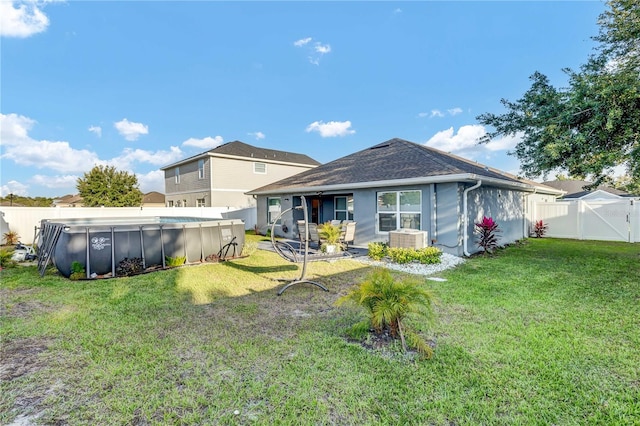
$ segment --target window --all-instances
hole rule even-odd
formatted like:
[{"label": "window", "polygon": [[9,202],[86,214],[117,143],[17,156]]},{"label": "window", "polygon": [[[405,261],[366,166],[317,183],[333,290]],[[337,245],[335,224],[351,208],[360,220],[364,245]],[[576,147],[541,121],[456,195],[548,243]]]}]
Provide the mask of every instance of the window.
[{"label": "window", "polygon": [[176,167],[175,170],[175,183],[178,184],[180,183],[180,171],[179,167]]},{"label": "window", "polygon": [[267,201],[268,206],[267,219],[269,224],[272,224],[276,217],[280,214],[281,210],[281,201],[279,197],[277,198],[268,198]]},{"label": "window", "polygon": [[353,196],[340,196],[334,198],[334,220],[353,220],[353,210],[354,212],[353,203]]},{"label": "window", "polygon": [[203,198],[198,198],[196,203],[197,207],[205,207],[205,199]]},{"label": "window", "polygon": [[266,163],[262,163],[256,162],[254,164],[254,173],[259,174],[266,174]]},{"label": "window", "polygon": [[378,203],[377,214],[378,212],[378,232],[387,232],[399,229],[421,229],[421,191],[414,190],[412,191],[379,192],[377,197]]},{"label": "window", "polygon": [[183,207],[187,207],[187,200],[185,199],[186,200],[182,200],[182,205]]},{"label": "window", "polygon": [[174,206],[174,202],[171,200],[169,201],[168,202],[168,207],[172,207]]},{"label": "window", "polygon": [[204,159],[200,159],[199,161],[198,159],[198,178],[200,179],[204,179],[205,177],[205,161]]}]

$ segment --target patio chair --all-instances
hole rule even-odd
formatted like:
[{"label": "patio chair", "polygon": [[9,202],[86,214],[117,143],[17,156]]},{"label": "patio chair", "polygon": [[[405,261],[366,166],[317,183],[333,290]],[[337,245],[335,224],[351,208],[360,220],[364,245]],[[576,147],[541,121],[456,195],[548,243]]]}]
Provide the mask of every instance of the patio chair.
[{"label": "patio chair", "polygon": [[345,251],[348,251],[349,243],[353,242],[355,238],[356,222],[348,222],[343,225],[343,232],[340,239],[340,243],[345,247]]},{"label": "patio chair", "polygon": [[[313,223],[309,223],[308,228],[309,242],[314,243],[319,248],[321,244],[320,238],[317,226],[317,224]],[[305,238],[306,232],[307,222],[303,220],[299,220],[297,221],[299,237],[302,246],[305,242]]]}]

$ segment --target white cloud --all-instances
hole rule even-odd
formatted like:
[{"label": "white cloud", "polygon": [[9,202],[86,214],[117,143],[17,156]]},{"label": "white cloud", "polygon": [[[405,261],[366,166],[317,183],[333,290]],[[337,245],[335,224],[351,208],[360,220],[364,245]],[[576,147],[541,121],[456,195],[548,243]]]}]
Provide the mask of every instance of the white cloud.
[{"label": "white cloud", "polygon": [[429,116],[429,118],[433,118],[435,117],[439,118],[446,117],[444,116],[447,114],[451,116],[454,116],[462,113],[463,109],[459,107],[454,107],[456,108],[447,109],[445,114],[445,113],[438,109],[432,109],[430,113],[424,112],[417,113],[419,117],[425,117]]},{"label": "white cloud", "polygon": [[159,150],[154,152],[140,149],[133,149],[127,148],[118,156],[107,162],[119,169],[126,169],[131,170],[134,163],[146,163],[160,166],[174,162],[182,158],[183,154],[179,147],[173,146],[168,150]]},{"label": "white cloud", "polygon": [[96,153],[86,150],[73,149],[67,141],[59,141],[35,140],[28,136],[28,133],[36,122],[30,118],[14,114],[0,114],[0,139],[4,148],[3,160],[11,160],[20,165],[27,166],[33,166],[40,169],[48,168],[62,173],[77,172],[91,169],[99,160]]},{"label": "white cloud", "polygon": [[11,194],[22,196],[28,196],[28,186],[17,181],[11,180],[4,185],[0,186],[0,196],[6,197]]},{"label": "white cloud", "polygon": [[325,123],[322,121],[315,121],[307,126],[306,132],[310,132],[315,131],[320,133],[321,137],[329,137],[344,136],[355,133],[355,130],[349,128],[351,127],[351,121],[346,121],[342,122],[332,121]]},{"label": "white cloud", "polygon": [[0,0],[0,36],[24,38],[28,37],[46,30],[49,24],[49,19],[41,10],[38,3],[34,1],[12,1]]},{"label": "white cloud", "polygon": [[164,182],[164,172],[160,170],[154,170],[144,174],[136,174],[141,192],[146,193],[156,191],[161,193],[165,193]]},{"label": "white cloud", "polygon": [[224,139],[220,136],[213,137],[207,137],[200,139],[190,138],[182,143],[182,146],[189,146],[208,150],[216,147],[224,143]]},{"label": "white cloud", "polygon": [[252,132],[247,134],[254,137],[255,137],[256,140],[260,140],[265,138],[266,136],[263,132],[257,131],[259,132]]},{"label": "white cloud", "polygon": [[28,181],[31,183],[36,185],[43,186],[49,188],[64,188],[75,187],[77,183],[78,176],[74,175],[52,176],[39,175],[35,175]]},{"label": "white cloud", "polygon": [[309,37],[301,39],[294,42],[294,46],[298,47],[303,48],[308,51],[308,58],[309,62],[315,65],[319,65],[321,58],[325,55],[331,52],[331,46],[318,41],[312,44],[313,38]]},{"label": "white cloud", "polygon": [[486,144],[479,145],[478,142],[487,133],[484,126],[478,124],[461,126],[456,134],[453,127],[437,133],[428,140],[425,145],[448,152],[472,158],[476,158],[483,153],[488,154],[488,152],[504,151],[512,149],[522,139],[522,133],[512,137],[505,137],[493,140]]},{"label": "white cloud", "polygon": [[131,122],[124,118],[123,120],[114,123],[114,126],[118,131],[126,140],[131,141],[135,141],[142,135],[148,134],[148,126],[141,123]]},{"label": "white cloud", "polygon": [[324,45],[318,42],[316,44],[315,42],[314,48],[315,52],[320,54],[323,55],[331,52],[331,46],[328,44],[324,44]]},{"label": "white cloud", "polygon": [[297,47],[301,47],[306,45],[312,41],[312,39],[311,37],[307,37],[296,41],[292,44]]},{"label": "white cloud", "polygon": [[99,137],[103,136],[102,135],[102,129],[100,126],[96,126],[92,125],[87,129]]}]

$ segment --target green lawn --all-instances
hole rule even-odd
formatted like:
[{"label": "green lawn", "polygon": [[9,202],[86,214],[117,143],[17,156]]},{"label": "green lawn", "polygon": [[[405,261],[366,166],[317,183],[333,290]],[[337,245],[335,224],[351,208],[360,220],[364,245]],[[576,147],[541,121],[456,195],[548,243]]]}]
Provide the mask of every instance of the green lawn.
[{"label": "green lawn", "polygon": [[295,277],[298,269],[270,252],[259,251],[251,257],[226,263],[181,268],[128,278],[73,282],[51,273],[40,279],[35,267],[5,269],[0,274],[2,357],[0,399],[0,425],[23,419],[39,424],[427,424],[468,425],[487,424],[582,424],[623,425],[640,424],[640,244],[534,239],[499,252],[495,257],[474,257],[456,269],[440,274],[446,282],[426,281],[438,300],[436,323],[431,327],[412,324],[436,345],[432,360],[416,361],[398,354],[371,351],[345,338],[345,330],[361,317],[357,309],[334,306],[335,300],[371,270],[354,261],[312,263],[309,273],[331,289],[328,294],[313,286],[294,286],[278,298],[279,277]]}]

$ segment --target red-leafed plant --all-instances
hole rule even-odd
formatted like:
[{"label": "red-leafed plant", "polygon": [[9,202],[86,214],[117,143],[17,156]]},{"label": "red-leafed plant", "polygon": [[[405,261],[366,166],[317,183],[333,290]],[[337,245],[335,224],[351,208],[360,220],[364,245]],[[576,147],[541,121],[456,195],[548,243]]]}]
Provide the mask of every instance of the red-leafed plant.
[{"label": "red-leafed plant", "polygon": [[502,231],[499,228],[497,223],[490,217],[483,217],[482,221],[475,223],[476,232],[479,236],[477,242],[478,246],[482,248],[485,254],[488,253],[492,253],[498,246],[498,238],[497,234]]},{"label": "red-leafed plant", "polygon": [[543,220],[540,220],[535,222],[534,227],[534,233],[536,237],[537,238],[541,238],[545,235],[548,228],[548,225],[543,222]]}]

